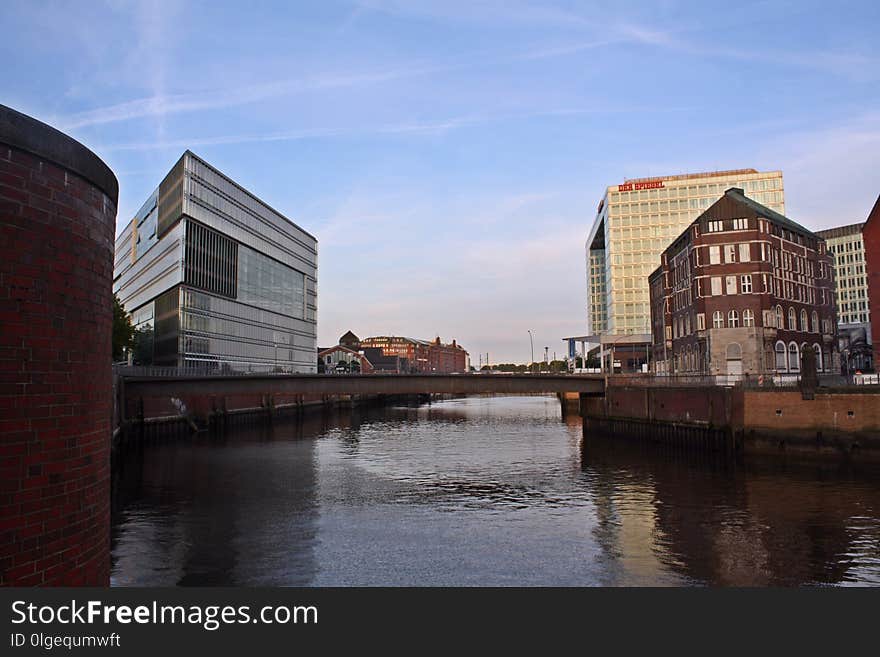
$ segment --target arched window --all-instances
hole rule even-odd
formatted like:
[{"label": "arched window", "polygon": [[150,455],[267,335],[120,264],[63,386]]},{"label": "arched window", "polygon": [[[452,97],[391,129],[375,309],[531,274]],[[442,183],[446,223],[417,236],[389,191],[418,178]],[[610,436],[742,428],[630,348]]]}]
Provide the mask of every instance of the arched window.
[{"label": "arched window", "polygon": [[806,310],[802,309],[800,314],[801,324],[801,332],[809,332],[808,320],[808,316]]},{"label": "arched window", "polygon": [[816,333],[820,333],[818,313],[814,310],[812,313],[812,332]]},{"label": "arched window", "polygon": [[754,327],[754,316],[753,311],[749,309],[745,309],[743,312],[743,327]]},{"label": "arched window", "polygon": [[788,347],[788,351],[789,359],[788,367],[789,371],[799,371],[799,354],[799,350],[797,345],[795,342],[791,342]]},{"label": "arched window", "polygon": [[777,304],[776,309],[776,326],[779,330],[784,328],[784,318],[782,306]]},{"label": "arched window", "polygon": [[797,331],[796,313],[793,307],[790,307],[788,313],[788,329],[793,331]]},{"label": "arched window", "polygon": [[737,328],[739,325],[739,318],[737,310],[730,310],[728,316],[728,326],[731,328]]},{"label": "arched window", "polygon": [[715,311],[713,314],[713,328],[724,328],[724,319],[722,311]]},{"label": "arched window", "polygon": [[817,371],[824,371],[824,364],[823,353],[821,348],[819,344],[814,344],[813,348],[816,354],[816,363]]},{"label": "arched window", "polygon": [[775,346],[776,368],[779,371],[787,371],[786,346],[782,341],[778,341]]}]

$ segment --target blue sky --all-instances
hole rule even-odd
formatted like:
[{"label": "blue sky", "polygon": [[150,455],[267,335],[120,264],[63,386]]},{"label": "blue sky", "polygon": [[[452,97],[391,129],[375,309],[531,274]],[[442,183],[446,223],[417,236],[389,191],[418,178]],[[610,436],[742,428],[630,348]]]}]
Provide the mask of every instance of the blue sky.
[{"label": "blue sky", "polygon": [[783,170],[787,215],[814,230],[864,220],[880,189],[880,39],[880,2],[480,2],[383,0],[303,2],[51,2],[4,0],[0,57],[3,67],[1,102],[49,123],[84,142],[110,165],[120,180],[119,228],[125,224],[187,147],[319,238],[319,343],[331,345],[342,332],[457,338],[473,355],[489,352],[492,362],[529,360],[529,330],[533,331],[537,358],[545,345],[562,356],[562,336],[585,332],[584,240],[605,186],[633,177],[744,167]]}]

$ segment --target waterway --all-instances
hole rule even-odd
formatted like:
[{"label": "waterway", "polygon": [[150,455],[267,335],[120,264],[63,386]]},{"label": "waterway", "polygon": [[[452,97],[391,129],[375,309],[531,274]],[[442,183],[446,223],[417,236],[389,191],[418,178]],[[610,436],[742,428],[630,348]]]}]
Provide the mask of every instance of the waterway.
[{"label": "waterway", "polygon": [[157,437],[115,466],[111,582],[115,586],[232,585],[586,586],[703,585],[880,585],[880,473],[875,466],[803,463],[774,459],[746,463],[583,436],[579,418],[562,419],[556,397],[469,397],[410,407],[383,407],[310,414],[300,420],[236,427],[217,435]]}]

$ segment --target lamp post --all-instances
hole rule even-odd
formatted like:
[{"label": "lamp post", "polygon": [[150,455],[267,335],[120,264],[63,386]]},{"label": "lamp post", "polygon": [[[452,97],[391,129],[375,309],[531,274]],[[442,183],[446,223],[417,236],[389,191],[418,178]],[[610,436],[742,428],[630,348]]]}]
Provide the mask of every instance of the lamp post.
[{"label": "lamp post", "polygon": [[534,354],[533,339],[532,335],[531,330],[528,330],[529,335],[530,339],[531,355],[530,367],[529,369],[531,370],[534,363]]}]

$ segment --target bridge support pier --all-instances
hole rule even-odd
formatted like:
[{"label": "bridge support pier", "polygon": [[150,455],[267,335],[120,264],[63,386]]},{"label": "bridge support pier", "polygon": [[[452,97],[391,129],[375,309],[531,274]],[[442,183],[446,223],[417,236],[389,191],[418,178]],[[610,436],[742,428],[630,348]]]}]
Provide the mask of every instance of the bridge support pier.
[{"label": "bridge support pier", "polygon": [[561,392],[556,394],[560,402],[562,414],[563,417],[580,414],[580,397],[579,393],[567,392]]}]

